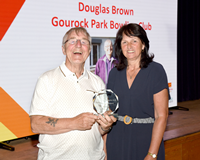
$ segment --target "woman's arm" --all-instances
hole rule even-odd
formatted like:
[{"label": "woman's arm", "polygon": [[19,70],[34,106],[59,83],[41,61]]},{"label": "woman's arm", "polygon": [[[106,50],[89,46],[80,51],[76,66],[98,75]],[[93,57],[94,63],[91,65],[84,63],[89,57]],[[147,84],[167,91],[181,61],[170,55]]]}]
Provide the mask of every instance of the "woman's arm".
[{"label": "woman's arm", "polygon": [[[160,145],[164,134],[167,122],[168,114],[168,100],[169,94],[167,89],[163,89],[163,90],[155,94],[154,94],[153,98],[154,98],[155,121],[153,127],[151,143],[148,152],[152,153],[157,155],[159,150]],[[148,154],[145,158],[145,160],[154,160],[157,158],[154,158]]]}]

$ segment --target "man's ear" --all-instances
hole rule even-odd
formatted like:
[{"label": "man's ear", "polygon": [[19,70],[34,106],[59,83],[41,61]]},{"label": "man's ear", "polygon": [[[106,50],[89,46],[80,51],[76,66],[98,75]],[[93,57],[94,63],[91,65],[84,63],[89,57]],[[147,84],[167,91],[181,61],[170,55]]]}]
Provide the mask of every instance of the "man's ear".
[{"label": "man's ear", "polygon": [[89,53],[91,53],[92,45],[90,45],[89,49]]},{"label": "man's ear", "polygon": [[62,45],[62,51],[64,55],[66,55],[65,50],[65,49]]}]

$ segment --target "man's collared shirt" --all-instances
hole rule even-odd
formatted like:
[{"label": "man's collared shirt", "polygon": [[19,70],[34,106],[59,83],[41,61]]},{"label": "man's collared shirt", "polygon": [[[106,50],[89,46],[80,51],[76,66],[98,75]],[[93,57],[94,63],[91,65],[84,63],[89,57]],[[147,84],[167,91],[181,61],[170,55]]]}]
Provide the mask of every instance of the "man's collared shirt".
[{"label": "man's collared shirt", "polygon": [[[43,74],[39,79],[36,86],[35,92],[33,97],[30,111],[30,115],[41,115],[53,117],[58,118],[71,118],[76,116],[82,113],[87,112],[96,113],[93,109],[93,99],[94,93],[90,91],[95,91],[97,92],[105,88],[103,81],[96,75],[88,71],[84,67],[84,72],[79,78],[65,66],[65,62],[57,68]],[[43,160],[67,159],[72,160],[99,160],[104,159],[103,142],[102,137],[98,129],[98,125],[99,124],[95,123],[91,130],[84,131],[80,131],[76,130],[65,133],[54,135],[40,134],[38,148],[39,146],[38,160],[42,159]]]}]

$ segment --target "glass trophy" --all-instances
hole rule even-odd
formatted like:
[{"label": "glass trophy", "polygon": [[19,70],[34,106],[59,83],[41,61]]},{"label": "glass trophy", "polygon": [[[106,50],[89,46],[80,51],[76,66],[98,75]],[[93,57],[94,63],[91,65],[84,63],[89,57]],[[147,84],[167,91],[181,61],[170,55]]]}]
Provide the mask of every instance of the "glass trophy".
[{"label": "glass trophy", "polygon": [[93,107],[95,111],[99,114],[102,114],[108,111],[110,115],[112,115],[117,118],[118,116],[119,115],[113,113],[116,112],[119,106],[118,96],[111,90],[109,89],[105,89],[103,90],[102,90],[96,93],[95,94],[93,98]]}]

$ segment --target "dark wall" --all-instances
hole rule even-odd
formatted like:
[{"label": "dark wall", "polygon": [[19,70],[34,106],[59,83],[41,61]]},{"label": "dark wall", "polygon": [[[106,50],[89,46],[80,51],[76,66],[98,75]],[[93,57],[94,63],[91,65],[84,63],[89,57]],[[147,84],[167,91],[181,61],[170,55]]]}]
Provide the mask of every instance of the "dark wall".
[{"label": "dark wall", "polygon": [[200,27],[200,1],[198,0],[179,0],[178,3],[178,26],[177,30],[178,34],[177,43],[177,65],[178,72],[177,76],[178,90],[178,102],[182,102],[183,101],[200,99],[200,31],[199,33]]}]

